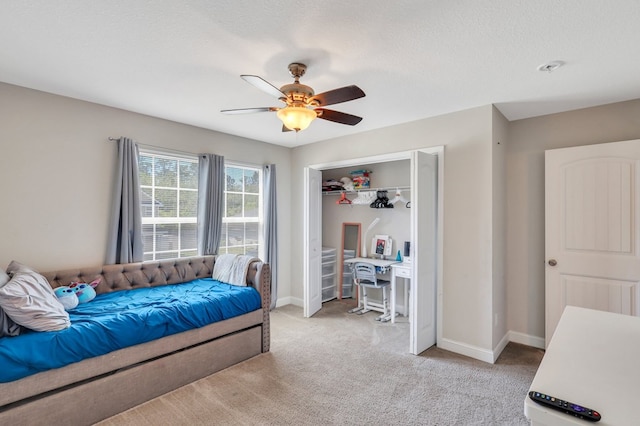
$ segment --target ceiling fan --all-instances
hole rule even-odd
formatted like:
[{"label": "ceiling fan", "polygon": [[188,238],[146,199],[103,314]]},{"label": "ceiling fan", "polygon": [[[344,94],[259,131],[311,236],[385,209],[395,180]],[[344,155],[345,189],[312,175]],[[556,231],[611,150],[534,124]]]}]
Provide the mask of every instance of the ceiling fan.
[{"label": "ceiling fan", "polygon": [[315,118],[319,118],[338,123],[352,126],[357,124],[363,119],[357,116],[329,109],[323,107],[353,100],[366,96],[359,87],[352,85],[324,92],[316,95],[311,87],[300,83],[299,79],[306,73],[306,65],[301,63],[290,63],[288,68],[291,75],[294,79],[294,83],[284,85],[279,89],[260,77],[253,75],[240,75],[244,80],[261,90],[276,97],[287,105],[283,107],[264,107],[222,110],[221,112],[227,114],[239,114],[261,112],[275,112],[283,124],[282,132],[305,130]]}]

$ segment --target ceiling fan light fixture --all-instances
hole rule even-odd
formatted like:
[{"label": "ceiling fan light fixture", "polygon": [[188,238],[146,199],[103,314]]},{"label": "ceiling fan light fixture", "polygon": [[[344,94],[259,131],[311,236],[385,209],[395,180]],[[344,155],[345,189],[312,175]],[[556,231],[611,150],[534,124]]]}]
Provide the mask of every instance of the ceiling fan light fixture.
[{"label": "ceiling fan light fixture", "polygon": [[288,106],[277,111],[277,116],[283,123],[283,125],[289,129],[297,132],[301,130],[305,130],[317,116],[317,113],[313,110],[305,107],[297,106]]},{"label": "ceiling fan light fixture", "polygon": [[359,123],[363,118],[357,116],[326,108],[326,106],[350,101],[364,97],[365,93],[355,85],[346,86],[316,94],[312,88],[299,82],[300,77],[305,73],[306,65],[299,63],[291,63],[288,68],[295,81],[291,84],[286,84],[279,89],[259,76],[253,75],[241,75],[242,79],[259,89],[275,97],[287,106],[281,107],[264,107],[220,110],[226,114],[239,114],[261,112],[276,112],[277,116],[283,123],[282,131],[287,132],[292,130],[298,132],[307,128],[313,120],[317,118],[336,123],[353,126]]}]

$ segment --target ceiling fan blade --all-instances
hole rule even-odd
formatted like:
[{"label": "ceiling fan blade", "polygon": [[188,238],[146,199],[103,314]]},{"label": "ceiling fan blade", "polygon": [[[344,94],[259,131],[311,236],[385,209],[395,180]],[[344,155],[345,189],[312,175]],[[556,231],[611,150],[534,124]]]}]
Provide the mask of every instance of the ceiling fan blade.
[{"label": "ceiling fan blade", "polygon": [[288,132],[292,131],[292,130],[283,125],[282,128],[282,132]]},{"label": "ceiling fan blade", "polygon": [[276,111],[280,108],[274,107],[259,107],[255,108],[251,108],[233,109],[221,110],[222,113],[229,114],[241,114],[250,113],[265,112]]},{"label": "ceiling fan blade", "polygon": [[282,97],[286,98],[286,95],[277,88],[270,83],[258,76],[252,75],[241,75],[242,80],[243,79],[257,88],[277,98],[282,98]]},{"label": "ceiling fan blade", "polygon": [[312,97],[309,102],[316,101],[318,102],[318,106],[324,106],[336,104],[360,98],[365,96],[365,94],[357,85],[351,85],[318,94]]},{"label": "ceiling fan blade", "polygon": [[351,125],[355,125],[359,123],[363,118],[357,116],[341,112],[322,108],[317,108],[313,110],[318,113],[318,118],[324,119],[330,121],[342,124]]}]

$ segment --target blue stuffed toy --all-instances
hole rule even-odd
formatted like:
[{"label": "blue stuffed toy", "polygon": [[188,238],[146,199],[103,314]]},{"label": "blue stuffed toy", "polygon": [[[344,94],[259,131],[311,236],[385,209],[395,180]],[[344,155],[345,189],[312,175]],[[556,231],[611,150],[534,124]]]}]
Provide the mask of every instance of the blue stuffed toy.
[{"label": "blue stuffed toy", "polygon": [[70,310],[75,308],[79,303],[79,301],[75,291],[67,286],[61,286],[54,289],[54,292],[58,300],[63,306],[65,310]]},{"label": "blue stuffed toy", "polygon": [[101,279],[99,278],[89,283],[72,282],[68,287],[73,291],[74,291],[80,304],[89,302],[95,298],[96,294],[95,287],[100,283]]}]

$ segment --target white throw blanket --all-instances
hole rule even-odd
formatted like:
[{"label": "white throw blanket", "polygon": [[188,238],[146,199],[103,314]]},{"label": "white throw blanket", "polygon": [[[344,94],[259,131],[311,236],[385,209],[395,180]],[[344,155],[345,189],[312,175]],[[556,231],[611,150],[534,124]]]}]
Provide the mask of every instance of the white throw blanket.
[{"label": "white throw blanket", "polygon": [[251,263],[260,259],[247,255],[223,254],[216,257],[213,270],[212,278],[219,281],[234,285],[242,286],[246,286],[246,276],[250,263]]}]

